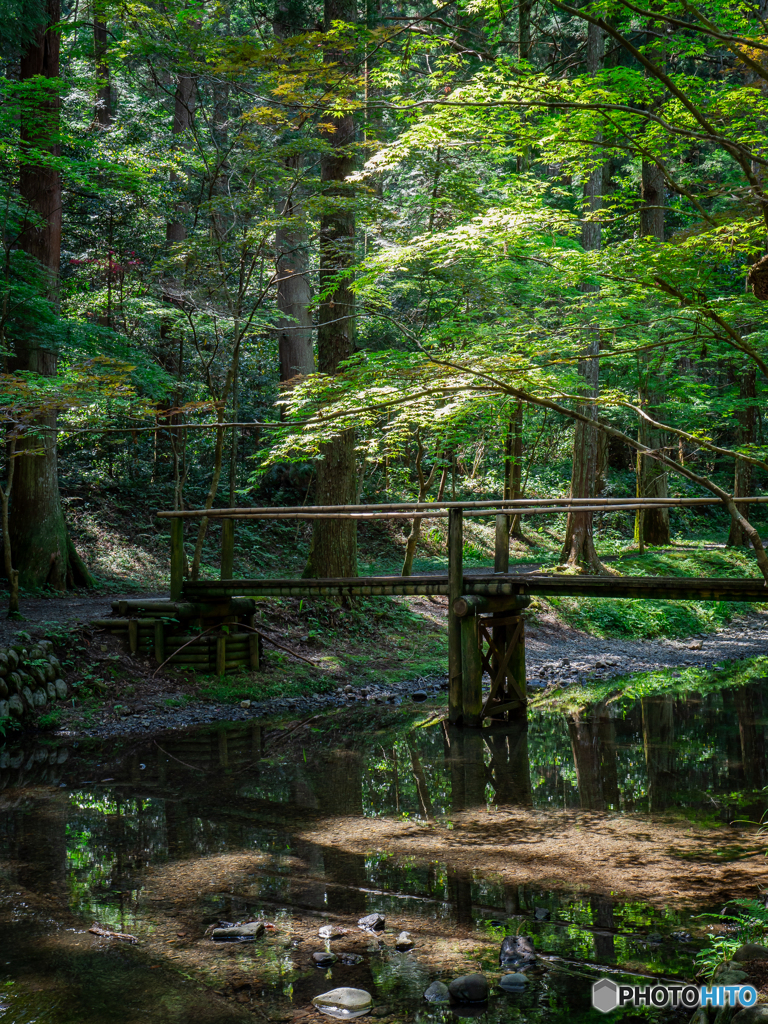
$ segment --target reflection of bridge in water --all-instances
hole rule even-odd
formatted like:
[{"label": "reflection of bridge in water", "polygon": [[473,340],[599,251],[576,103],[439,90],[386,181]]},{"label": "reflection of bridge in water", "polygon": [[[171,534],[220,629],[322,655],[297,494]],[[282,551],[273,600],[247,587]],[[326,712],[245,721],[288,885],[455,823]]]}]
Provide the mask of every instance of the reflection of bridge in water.
[{"label": "reflection of bridge in water", "polygon": [[[109,741],[57,748],[25,747],[0,753],[0,871],[13,887],[44,896],[47,916],[53,901],[93,917],[154,929],[153,956],[180,931],[188,937],[180,945],[223,964],[222,952],[202,943],[204,927],[213,920],[277,915],[305,943],[285,954],[300,972],[292,982],[297,1006],[329,985],[308,962],[319,925],[329,920],[347,926],[366,957],[343,981],[376,991],[379,963],[355,928],[357,918],[376,909],[436,944],[478,943],[489,921],[516,919],[545,953],[615,964],[623,957],[642,964],[649,955],[645,934],[675,928],[654,875],[643,893],[617,894],[607,873],[600,886],[601,858],[575,887],[557,881],[558,864],[570,864],[572,827],[628,817],[628,836],[654,828],[667,808],[690,816],[683,829],[670,825],[664,837],[671,843],[713,812],[725,827],[736,817],[760,817],[765,776],[765,681],[704,696],[660,695],[623,705],[605,703],[571,716],[535,713],[470,731],[446,723],[361,737],[343,717],[333,733],[254,723],[175,734],[150,742],[125,740],[123,754]],[[666,860],[662,882],[679,889],[682,872],[710,879],[724,871],[732,888],[736,880],[727,865],[678,860],[661,851]],[[38,939],[28,926],[4,923],[0,914],[0,941],[16,955]],[[412,818],[429,838],[425,855],[413,855],[395,836],[407,836]],[[495,834],[505,869],[497,874],[474,849]],[[621,858],[660,860],[658,846],[622,845]],[[455,858],[442,840],[458,832]],[[514,841],[504,830],[518,820]],[[638,906],[644,923],[638,936]]]}]

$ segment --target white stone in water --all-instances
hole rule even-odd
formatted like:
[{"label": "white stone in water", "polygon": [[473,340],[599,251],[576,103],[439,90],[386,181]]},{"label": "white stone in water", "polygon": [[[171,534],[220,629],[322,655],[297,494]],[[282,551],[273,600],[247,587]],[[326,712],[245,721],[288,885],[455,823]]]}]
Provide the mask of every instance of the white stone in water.
[{"label": "white stone in water", "polygon": [[346,987],[340,987],[328,991],[313,998],[312,1002],[321,1012],[339,1017],[345,1017],[360,1016],[369,1012],[372,1005],[372,998],[369,992],[361,989]]},{"label": "white stone in water", "polygon": [[330,940],[342,937],[342,936],[348,932],[344,929],[334,925],[325,925],[320,927],[318,933],[321,938]]}]

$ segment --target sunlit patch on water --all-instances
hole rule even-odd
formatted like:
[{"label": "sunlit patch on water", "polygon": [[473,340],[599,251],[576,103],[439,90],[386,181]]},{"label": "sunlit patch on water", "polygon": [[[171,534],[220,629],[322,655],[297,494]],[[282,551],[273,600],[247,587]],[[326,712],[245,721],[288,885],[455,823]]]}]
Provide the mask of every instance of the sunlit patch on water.
[{"label": "sunlit patch on water", "polygon": [[[673,694],[605,704],[571,716],[537,713],[524,720],[462,734],[440,722],[417,729],[405,713],[393,711],[391,727],[369,735],[334,717],[285,734],[263,722],[195,731],[146,745],[13,743],[0,753],[0,1001],[4,1023],[99,1024],[168,1024],[321,1020],[314,997],[344,986],[372,994],[366,1010],[332,1009],[331,1016],[443,1024],[469,1014],[495,1024],[523,1020],[543,1023],[603,1019],[590,1006],[591,984],[598,978],[691,977],[693,957],[705,931],[701,911],[717,912],[734,894],[753,895],[765,871],[761,843],[749,824],[763,816],[766,769],[763,683],[682,699]],[[490,996],[482,1006],[430,1003],[423,997],[430,984],[479,971],[489,980]],[[251,921],[275,925],[251,942],[217,942],[210,936],[225,924]],[[502,940],[530,934],[536,958],[498,962]],[[383,934],[365,932],[356,922],[374,911],[387,919]],[[103,931],[138,937],[138,945],[88,933],[94,922]],[[525,978],[512,992],[498,986],[503,975],[518,972]],[[396,949],[400,932],[408,931],[413,949]],[[336,958],[318,967],[312,953],[329,952]]]}]

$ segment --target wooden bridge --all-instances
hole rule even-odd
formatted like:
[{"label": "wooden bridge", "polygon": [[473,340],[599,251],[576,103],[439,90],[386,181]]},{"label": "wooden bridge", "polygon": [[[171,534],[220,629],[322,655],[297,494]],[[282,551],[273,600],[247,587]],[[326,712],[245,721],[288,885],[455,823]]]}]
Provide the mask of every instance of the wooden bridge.
[{"label": "wooden bridge", "polygon": [[[359,597],[413,595],[442,595],[448,599],[449,721],[469,727],[479,727],[485,718],[503,720],[523,710],[527,702],[523,611],[532,596],[562,596],[758,602],[768,602],[768,591],[763,579],[685,578],[574,575],[536,572],[509,573],[509,531],[511,515],[542,515],[560,512],[614,511],[718,505],[719,499],[553,499],[271,508],[242,508],[159,512],[159,517],[171,521],[171,598],[165,615],[197,619],[200,627],[210,622],[244,622],[244,629],[252,628],[255,597]],[[237,520],[298,519],[348,519],[365,520],[448,518],[448,571],[444,574],[315,579],[233,579],[234,525]],[[184,581],[183,525],[185,520],[222,519],[221,580],[211,581]],[[493,572],[463,572],[463,527],[464,517],[494,517],[496,542]],[[240,644],[240,656],[253,668],[259,664],[252,637],[246,646],[243,638],[218,636],[216,651],[205,663],[223,672],[233,664],[227,657],[226,643]],[[153,605],[156,657],[165,654],[156,619],[163,614]],[[141,601],[131,601],[121,609],[139,621]],[[482,682],[485,671],[491,679],[489,695],[483,700]],[[762,502],[768,498],[749,498],[746,503]]]}]

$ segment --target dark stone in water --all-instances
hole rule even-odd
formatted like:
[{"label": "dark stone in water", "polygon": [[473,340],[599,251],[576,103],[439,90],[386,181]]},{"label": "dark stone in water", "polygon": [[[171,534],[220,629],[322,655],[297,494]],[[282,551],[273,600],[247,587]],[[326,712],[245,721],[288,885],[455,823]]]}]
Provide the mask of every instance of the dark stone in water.
[{"label": "dark stone in water", "polygon": [[488,1000],[489,988],[486,978],[480,974],[471,974],[454,979],[448,987],[449,994],[452,1000],[461,1003],[481,1003]]},{"label": "dark stone in water", "polygon": [[524,935],[506,936],[501,945],[499,960],[501,966],[515,965],[535,960],[535,952],[532,938]]},{"label": "dark stone in water", "polygon": [[735,961],[762,960],[768,960],[768,948],[762,945],[755,943],[746,943],[737,949],[733,954],[731,959]]},{"label": "dark stone in water", "polygon": [[362,962],[363,958],[361,955],[352,953],[341,954],[339,959],[342,964],[349,966],[353,966]]},{"label": "dark stone in water", "polygon": [[523,991],[528,983],[528,979],[524,973],[513,973],[505,975],[499,980],[498,984],[501,989],[509,992],[518,993]]},{"label": "dark stone in water", "polygon": [[494,919],[493,919],[488,922],[491,927],[501,928],[505,927],[504,922]]},{"label": "dark stone in water", "polygon": [[385,920],[384,916],[378,913],[372,913],[358,920],[358,925],[361,929],[373,931],[383,931],[385,927]]},{"label": "dark stone in water", "polygon": [[422,702],[427,700],[428,696],[427,692],[423,690],[418,690],[411,693],[411,699],[415,702]]},{"label": "dark stone in water", "polygon": [[540,908],[536,907],[534,911],[535,920],[540,921],[545,921],[549,919],[550,915],[550,910],[546,908]]},{"label": "dark stone in water", "polygon": [[329,966],[336,962],[337,958],[335,954],[325,951],[320,951],[312,953],[313,959],[317,966],[322,967]]}]

